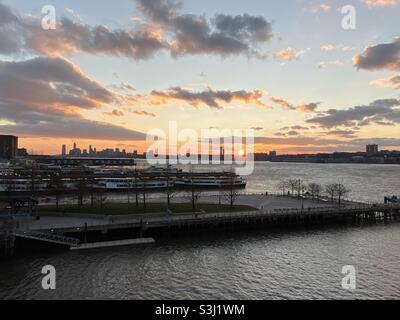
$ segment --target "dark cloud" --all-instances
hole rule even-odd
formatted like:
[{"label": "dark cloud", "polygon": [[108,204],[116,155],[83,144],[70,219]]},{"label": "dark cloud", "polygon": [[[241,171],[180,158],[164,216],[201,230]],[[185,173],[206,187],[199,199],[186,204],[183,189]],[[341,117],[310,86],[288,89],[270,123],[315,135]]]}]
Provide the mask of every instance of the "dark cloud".
[{"label": "dark cloud", "polygon": [[310,113],[315,112],[320,104],[319,102],[315,102],[297,105],[290,103],[287,99],[280,97],[276,97],[272,96],[269,100],[274,103],[279,105],[280,106],[285,109],[296,110],[300,112],[306,113]]},{"label": "dark cloud", "polygon": [[167,104],[174,100],[181,101],[191,105],[197,108],[201,105],[205,105],[217,109],[222,109],[223,107],[220,103],[228,103],[237,102],[249,104],[252,103],[260,107],[269,108],[259,100],[263,97],[262,91],[258,90],[251,91],[239,90],[241,91],[220,90],[216,91],[209,88],[208,90],[197,92],[192,91],[179,87],[175,87],[168,90],[162,91],[152,91],[151,95],[153,104]]},{"label": "dark cloud", "polygon": [[132,110],[131,113],[138,115],[145,116],[154,117],[152,118],[156,117],[156,114],[151,112],[143,111]]},{"label": "dark cloud", "polygon": [[396,38],[393,42],[389,43],[380,44],[372,46],[366,48],[363,53],[358,55],[354,56],[353,61],[354,65],[357,69],[374,70],[400,70],[400,38]]},{"label": "dark cloud", "polygon": [[0,2],[0,54],[4,54],[6,55],[14,53],[18,51],[21,45],[20,39],[18,35],[19,27],[18,19],[11,10],[11,9]]},{"label": "dark cloud", "polygon": [[98,83],[85,76],[80,69],[71,63],[61,58],[52,58],[39,57],[29,60],[16,62],[0,61],[0,101],[6,103],[24,105],[29,105],[33,108],[51,108],[65,111],[67,113],[73,111],[73,109],[91,109],[114,101],[115,97],[112,93],[104,88]]},{"label": "dark cloud", "polygon": [[44,30],[41,25],[41,20],[33,17],[19,17],[13,14],[7,6],[0,4],[0,53],[7,54],[25,52],[32,52],[52,56],[59,56],[68,55],[78,52],[84,52],[92,54],[105,54],[129,57],[135,59],[147,59],[164,49],[168,49],[169,45],[162,37],[162,29],[146,25],[134,30],[110,30],[104,26],[92,26],[85,24],[75,22],[65,17],[61,18],[55,30]]},{"label": "dark cloud", "polygon": [[120,117],[124,116],[124,112],[120,110],[116,109],[113,110],[109,112],[105,112],[103,113],[104,115],[113,116]]},{"label": "dark cloud", "polygon": [[259,16],[251,16],[247,14],[240,15],[234,16],[221,14],[217,14],[214,19],[213,22],[215,26],[218,31],[231,37],[237,38],[246,41],[253,41],[254,43],[263,42],[269,42],[272,38],[272,34],[271,27],[270,23],[266,21],[263,17]]},{"label": "dark cloud", "polygon": [[332,135],[347,138],[351,138],[356,136],[357,132],[358,131],[352,130],[342,130],[339,129],[335,130],[331,130],[324,133],[326,135]]},{"label": "dark cloud", "polygon": [[146,140],[145,134],[111,124],[58,114],[56,112],[36,110],[29,108],[29,106],[9,105],[0,102],[0,119],[14,123],[9,125],[0,125],[0,130],[2,133],[9,134],[57,138],[61,137],[68,138],[94,139],[105,140]]},{"label": "dark cloud", "polygon": [[6,121],[6,125],[0,125],[0,132],[9,134],[49,137],[74,137],[111,140],[145,140],[145,135],[139,132],[110,124],[84,119],[80,112],[80,110],[98,108],[105,104],[116,102],[119,98],[104,88],[98,83],[88,78],[81,70],[71,63],[60,58],[46,58],[42,57],[24,61],[14,62],[0,61],[0,120]]},{"label": "dark cloud", "polygon": [[168,44],[161,38],[160,30],[149,27],[144,27],[140,30],[131,31],[123,30],[110,30],[104,26],[91,26],[74,22],[67,18],[63,18],[57,27],[57,29],[50,32],[43,30],[35,23],[26,34],[26,43],[28,47],[40,53],[49,55],[70,54],[79,51],[95,54],[106,54],[118,56],[124,56],[136,59],[146,59],[152,57],[161,50],[167,48]]},{"label": "dark cloud", "polygon": [[137,0],[139,8],[154,24],[158,24],[167,30],[171,38],[170,47],[171,54],[175,56],[185,55],[206,54],[213,54],[223,56],[242,54],[250,56],[262,56],[257,49],[257,45],[270,41],[273,36],[270,23],[260,16],[255,17],[246,14],[234,16],[219,14],[215,15],[212,19],[208,20],[203,16],[199,16],[191,14],[182,14],[179,9],[183,6],[181,2],[174,2],[166,0]]},{"label": "dark cloud", "polygon": [[32,17],[18,17],[6,6],[0,3],[0,53],[7,54],[25,52],[32,52],[50,56],[61,56],[70,55],[76,52],[84,52],[92,54],[103,54],[128,57],[137,60],[150,58],[161,52],[168,52],[175,57],[183,55],[212,54],[220,56],[243,54],[249,56],[263,56],[258,51],[258,45],[268,42],[272,38],[271,25],[262,17],[256,17],[245,14],[236,16],[217,14],[214,18],[209,20],[203,16],[180,13],[181,2],[174,2],[166,0],[137,0],[139,8],[148,20],[130,30],[126,29],[111,30],[102,25],[94,26],[74,21],[66,17],[61,17],[55,30],[43,30],[41,26],[41,19]]},{"label": "dark cloud", "polygon": [[313,118],[307,120],[307,122],[319,125],[323,127],[329,128],[341,126],[363,126],[384,121],[387,123],[400,123],[400,109],[397,107],[400,106],[400,100],[396,99],[381,99],[373,102],[368,105],[352,107],[348,109],[331,109]]}]

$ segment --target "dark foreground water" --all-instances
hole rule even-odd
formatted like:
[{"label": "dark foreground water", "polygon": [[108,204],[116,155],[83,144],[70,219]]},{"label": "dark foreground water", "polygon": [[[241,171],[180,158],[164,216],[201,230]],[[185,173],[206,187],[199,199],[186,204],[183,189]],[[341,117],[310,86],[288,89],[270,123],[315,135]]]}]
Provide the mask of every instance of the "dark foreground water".
[{"label": "dark foreground water", "polygon": [[[347,299],[356,298],[369,299],[400,298],[400,224],[304,230],[241,232],[237,234],[164,240],[158,244],[145,247],[131,247],[81,252],[52,252],[32,253],[24,257],[17,257],[0,265],[0,298],[59,299],[208,299]],[[41,289],[41,267],[48,264],[54,265],[57,272],[57,289],[51,292]],[[357,289],[353,292],[344,290],[341,285],[342,277],[341,270],[344,265],[353,265],[357,271]]]},{"label": "dark foreground water", "polygon": [[[161,239],[154,245],[143,247],[130,247],[80,252],[38,250],[20,253],[10,261],[0,262],[0,299],[94,299],[98,298],[111,299],[320,299],[334,298],[339,299],[400,299],[400,223],[383,225],[335,227],[290,230],[243,231],[226,234],[195,235],[173,239]],[[296,176],[305,180],[326,183],[340,181],[352,188],[352,198],[379,201],[385,194],[400,194],[400,166],[277,164],[259,164],[254,175],[249,178],[249,191],[253,192],[272,188],[279,179]],[[50,264],[56,267],[57,274],[57,289],[51,292],[41,289],[41,267]],[[341,285],[343,276],[340,271],[344,265],[353,265],[357,271],[357,289],[351,292],[343,289]]]}]

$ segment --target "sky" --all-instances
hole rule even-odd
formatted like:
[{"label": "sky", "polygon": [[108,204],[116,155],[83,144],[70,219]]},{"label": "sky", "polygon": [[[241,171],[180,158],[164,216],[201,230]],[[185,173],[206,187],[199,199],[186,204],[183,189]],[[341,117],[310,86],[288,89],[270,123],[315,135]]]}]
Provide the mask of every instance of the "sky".
[{"label": "sky", "polygon": [[[260,152],[275,150],[279,153],[308,153],[342,151],[363,151],[367,143],[378,143],[382,149],[400,149],[400,3],[396,0],[345,0],[323,1],[289,0],[285,1],[261,0],[236,1],[228,0],[127,0],[47,1],[0,0],[0,134],[13,134],[19,136],[20,145],[37,154],[59,154],[63,143],[70,148],[75,141],[79,147],[115,148],[146,151],[146,133],[156,128],[168,132],[170,121],[175,121],[180,129],[254,129],[256,137],[256,150]],[[55,28],[43,28],[42,23],[51,21],[42,9],[47,5],[55,7]],[[346,5],[355,11],[341,12]]]}]

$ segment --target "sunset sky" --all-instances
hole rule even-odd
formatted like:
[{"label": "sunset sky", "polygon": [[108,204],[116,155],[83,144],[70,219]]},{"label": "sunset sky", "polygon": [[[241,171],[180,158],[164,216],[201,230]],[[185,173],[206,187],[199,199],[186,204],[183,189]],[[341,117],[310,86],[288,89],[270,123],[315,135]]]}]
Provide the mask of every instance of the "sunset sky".
[{"label": "sunset sky", "polygon": [[[210,128],[255,129],[257,151],[276,150],[280,153],[304,153],[364,150],[367,143],[377,143],[384,149],[400,149],[400,2],[395,0],[347,0],[343,1],[269,0],[234,1],[230,0],[120,0],[116,1],[96,0],[77,1],[47,0],[0,0],[0,134],[12,134],[20,136],[20,146],[40,154],[61,153],[61,143],[71,147],[74,140],[82,149],[92,145],[99,149],[109,147],[144,151],[146,132],[157,127],[167,131],[169,121],[177,121],[179,129],[192,128],[197,130]],[[342,26],[343,15],[340,8],[351,4],[356,10],[356,30],[345,30]],[[42,29],[42,8],[52,4],[56,10],[56,30]]]}]

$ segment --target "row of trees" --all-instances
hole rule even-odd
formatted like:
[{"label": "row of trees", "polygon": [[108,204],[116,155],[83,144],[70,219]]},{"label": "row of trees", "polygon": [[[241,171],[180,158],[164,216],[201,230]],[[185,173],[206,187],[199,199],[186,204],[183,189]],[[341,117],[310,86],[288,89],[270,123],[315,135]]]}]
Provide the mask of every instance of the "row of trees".
[{"label": "row of trees", "polygon": [[318,200],[324,195],[328,197],[332,201],[337,201],[340,205],[342,202],[344,197],[350,193],[350,189],[341,183],[334,183],[328,184],[324,186],[315,182],[307,183],[300,179],[290,179],[286,180],[282,180],[278,183],[277,187],[282,193],[282,195],[288,195],[300,197],[303,196],[309,196],[314,200]]}]

